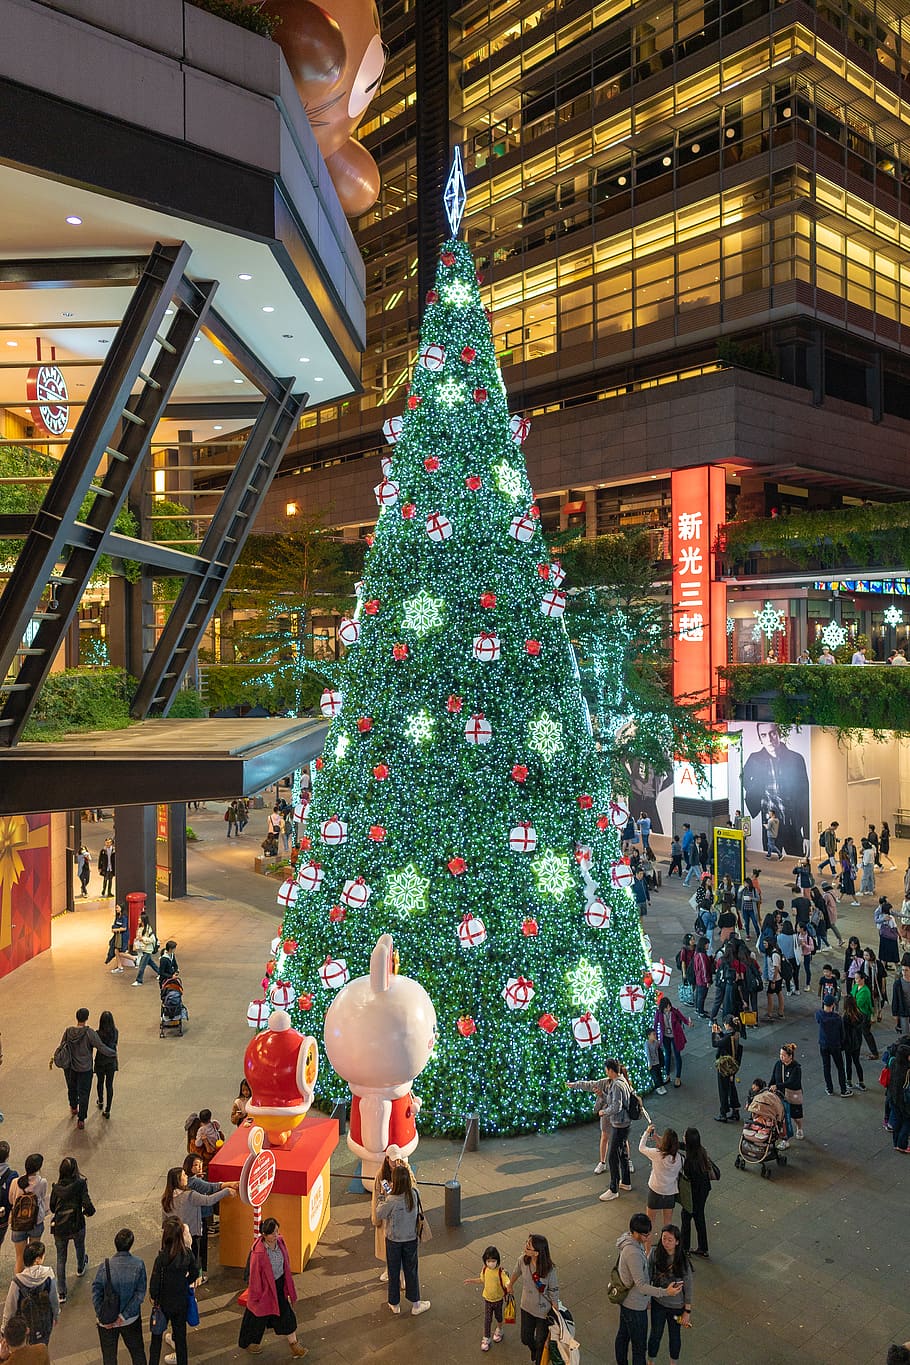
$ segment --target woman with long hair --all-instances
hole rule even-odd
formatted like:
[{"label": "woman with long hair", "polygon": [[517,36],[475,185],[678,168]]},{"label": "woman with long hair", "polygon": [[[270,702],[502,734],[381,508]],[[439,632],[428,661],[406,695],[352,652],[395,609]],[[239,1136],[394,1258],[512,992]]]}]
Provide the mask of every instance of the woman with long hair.
[{"label": "woman with long hair", "polygon": [[[371,1221],[374,1227],[374,1250],[376,1258],[385,1266],[387,1262],[385,1224],[376,1217],[377,1204],[385,1197],[386,1192],[391,1190],[392,1177],[396,1164],[408,1165],[406,1159],[390,1155],[388,1150],[384,1155],[382,1163],[374,1178],[371,1200]],[[380,1277],[380,1283],[386,1283],[388,1279],[388,1271],[386,1267]],[[411,1171],[412,1186],[416,1189],[416,1181]],[[402,1275],[402,1287],[404,1287],[404,1280]]]},{"label": "woman with long hair", "polygon": [[652,1361],[658,1354],[665,1326],[668,1333],[669,1354],[672,1365],[679,1361],[681,1350],[681,1328],[689,1326],[692,1303],[692,1266],[683,1246],[679,1227],[669,1223],[662,1231],[659,1239],[650,1252],[648,1264],[650,1283],[663,1288],[682,1282],[682,1290],[659,1297],[651,1297],[651,1324],[647,1347],[648,1358]]},{"label": "woman with long hair", "polygon": [[782,1045],[772,1071],[770,1086],[785,1103],[788,1120],[788,1129],[793,1126],[795,1138],[800,1140],[804,1138],[803,1120],[804,1116],[801,1064],[796,1060],[797,1047],[795,1043],[790,1042]]},{"label": "woman with long hair", "polygon": [[[115,1056],[107,1056],[95,1050],[94,1059],[94,1072],[97,1084],[97,1106],[105,1118],[110,1118],[112,1104],[114,1075],[119,1068],[118,1059],[116,1054],[119,1037],[119,1032],[115,1025],[114,1017],[108,1009],[100,1014],[97,1032],[102,1041],[115,1052]],[[103,1097],[106,1091],[106,1104]]]},{"label": "woman with long hair", "polygon": [[888,981],[887,968],[884,962],[878,957],[873,949],[871,947],[863,949],[864,965],[864,970],[872,997],[873,1008],[878,1022],[881,1022],[883,1012],[888,1002],[888,994],[887,987]]},{"label": "woman with long hair", "polygon": [[521,1342],[529,1351],[532,1365],[540,1365],[544,1348],[549,1340],[548,1318],[551,1310],[558,1306],[558,1281],[547,1238],[540,1234],[529,1234],[523,1254],[516,1266],[510,1281],[510,1289],[514,1294],[516,1283],[521,1283]]},{"label": "woman with long hair", "polygon": [[[187,1365],[187,1311],[190,1286],[195,1285],[199,1275],[198,1263],[193,1253],[185,1245],[183,1223],[179,1217],[167,1216],[163,1224],[161,1248],[155,1260],[149,1280],[149,1296],[152,1302],[160,1308],[169,1323],[177,1365]],[[164,1333],[152,1335],[149,1356],[149,1365],[159,1365]]]},{"label": "woman with long hair", "polygon": [[[213,1194],[226,1188],[236,1191],[239,1189],[239,1182],[229,1182],[227,1187],[221,1182],[213,1182],[203,1178],[203,1163],[200,1154],[188,1154],[184,1160],[182,1168],[187,1177],[187,1189],[203,1195]],[[201,1232],[199,1237],[192,1237],[192,1250],[199,1260],[201,1272],[200,1283],[204,1285],[207,1281],[208,1245],[210,1227],[214,1214],[211,1207],[203,1206],[200,1211]]]},{"label": "woman with long hair", "polygon": [[685,1132],[682,1150],[684,1155],[682,1173],[690,1183],[692,1212],[682,1208],[682,1237],[684,1252],[689,1253],[691,1245],[691,1229],[694,1221],[697,1237],[697,1246],[693,1254],[707,1259],[709,1255],[705,1208],[712,1181],[720,1179],[720,1172],[702,1144],[700,1130],[691,1126]]},{"label": "woman with long hair", "polygon": [[[679,1152],[679,1140],[675,1130],[668,1128],[657,1138],[655,1127],[652,1122],[643,1134],[639,1144],[639,1151],[651,1161],[651,1171],[648,1184],[647,1212],[653,1223],[658,1222],[658,1211],[664,1227],[669,1224],[677,1197],[679,1175],[682,1169],[683,1159]],[[655,1146],[649,1146],[650,1137],[656,1138]]]},{"label": "woman with long hair", "polygon": [[397,1315],[401,1312],[401,1274],[404,1273],[406,1298],[412,1303],[412,1315],[420,1315],[431,1307],[430,1301],[420,1299],[418,1264],[419,1242],[418,1227],[421,1211],[419,1197],[415,1190],[409,1168],[404,1162],[393,1165],[390,1179],[383,1188],[383,1197],[376,1205],[375,1218],[382,1223],[385,1236],[386,1258],[388,1277],[388,1303],[390,1311]]},{"label": "woman with long hair", "polygon": [[64,1303],[67,1297],[66,1269],[69,1244],[73,1243],[76,1256],[76,1272],[80,1277],[88,1266],[88,1258],[85,1251],[86,1217],[94,1216],[96,1210],[89,1195],[87,1181],[80,1171],[75,1157],[66,1157],[60,1163],[58,1180],[51,1188],[49,1206],[52,1216],[51,1230],[56,1246],[56,1275],[59,1300]]},{"label": "woman with long hair", "polygon": [[860,1059],[863,1036],[863,1017],[853,997],[849,995],[844,999],[842,1013],[844,1029],[844,1057],[848,1086],[865,1091],[864,1074]]},{"label": "woman with long hair", "polygon": [[[203,1237],[202,1210],[216,1205],[225,1198],[234,1196],[237,1189],[236,1183],[223,1185],[200,1180],[201,1185],[211,1186],[208,1192],[202,1192],[195,1184],[191,1186],[186,1161],[183,1167],[171,1168],[167,1174],[165,1189],[161,1201],[165,1223],[170,1216],[176,1217],[187,1226],[190,1235],[193,1254],[198,1259],[201,1253]],[[203,1161],[197,1152],[192,1155],[199,1161],[201,1170]],[[207,1282],[207,1274],[202,1274],[202,1283]]]},{"label": "woman with long hair", "polygon": [[853,906],[858,906],[859,902],[856,898],[855,875],[855,848],[849,836],[844,842],[840,851],[840,888],[843,898],[849,897]]},{"label": "woman with long hair", "polygon": [[262,1220],[259,1238],[255,1241],[250,1255],[247,1303],[241,1323],[238,1343],[241,1348],[257,1355],[261,1350],[261,1341],[266,1329],[270,1327],[276,1335],[287,1339],[292,1358],[303,1358],[309,1351],[297,1341],[297,1319],[292,1307],[297,1295],[286,1244],[281,1236],[279,1221],[272,1217]]},{"label": "woman with long hair", "polygon": [[233,1102],[230,1117],[231,1125],[240,1126],[247,1118],[246,1104],[252,1097],[252,1092],[248,1081],[244,1077],[241,1081],[237,1097]]}]

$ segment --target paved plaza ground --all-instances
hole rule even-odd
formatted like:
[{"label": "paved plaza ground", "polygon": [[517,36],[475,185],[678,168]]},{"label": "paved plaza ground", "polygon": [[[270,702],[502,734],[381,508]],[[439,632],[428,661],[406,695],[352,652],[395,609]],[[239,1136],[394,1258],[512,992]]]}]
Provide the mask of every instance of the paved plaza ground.
[{"label": "paved plaza ground", "polygon": [[[55,921],[53,949],[0,983],[4,1064],[0,1073],[1,1128],[19,1170],[28,1151],[43,1151],[49,1180],[63,1155],[77,1156],[98,1210],[86,1239],[92,1268],[83,1281],[72,1277],[51,1353],[56,1365],[93,1365],[99,1358],[89,1284],[118,1227],[129,1224],[136,1233],[136,1250],[150,1266],[158,1246],[164,1176],[185,1154],[183,1119],[207,1104],[226,1125],[249,1033],[245,1017],[278,921],[274,885],[251,871],[266,815],[258,811],[242,840],[226,841],[220,807],[188,817],[203,838],[189,853],[190,898],[159,906],[159,934],[177,938],[191,1024],[183,1039],[158,1037],[158,994],[152,979],[139,991],[104,967],[110,905],[91,898]],[[682,1360],[728,1365],[883,1365],[888,1342],[910,1338],[906,1253],[910,1168],[883,1129],[878,1063],[867,1063],[867,1092],[846,1100],[825,1097],[815,1042],[815,995],[788,1002],[788,1019],[749,1033],[741,1077],[768,1076],[781,1041],[796,1040],[804,1069],[807,1142],[792,1144],[789,1166],[767,1181],[732,1167],[740,1128],[711,1122],[718,1103],[707,1027],[697,1020],[690,1032],[682,1088],[648,1102],[657,1126],[697,1124],[723,1175],[708,1204],[711,1260],[696,1264],[693,1329],[684,1336]],[[343,1143],[335,1154],[331,1222],[309,1268],[298,1278],[300,1334],[315,1365],[410,1360],[451,1365],[479,1356],[482,1316],[478,1290],[461,1282],[477,1272],[481,1248],[493,1240],[510,1270],[530,1229],[549,1236],[564,1301],[574,1310],[584,1363],[612,1361],[617,1315],[603,1292],[615,1257],[614,1240],[645,1202],[647,1161],[638,1160],[633,1193],[607,1205],[597,1201],[605,1180],[595,1175],[596,1130],[584,1127],[556,1134],[484,1143],[461,1166],[463,1225],[452,1232],[443,1227],[441,1182],[453,1177],[460,1144],[423,1139],[415,1160],[436,1237],[421,1253],[421,1289],[433,1309],[418,1319],[392,1317],[385,1307],[365,1197],[347,1192],[354,1162]],[[84,1133],[70,1119],[62,1076],[47,1063],[76,1006],[113,1010],[122,1040],[112,1118],[106,1123],[93,1104]],[[229,1362],[247,1358],[236,1346],[242,1273],[217,1267],[217,1239],[212,1244],[209,1284],[200,1290],[201,1325],[190,1337],[190,1361]],[[693,917],[682,888],[665,884],[647,921],[657,955],[672,960]],[[875,943],[870,900],[861,909],[842,909],[841,931]],[[506,1328],[506,1341],[491,1353],[504,1361],[527,1361],[515,1328]],[[765,904],[784,888],[782,868],[762,862]],[[0,1286],[5,1291],[13,1265],[9,1240],[0,1250]],[[263,1361],[287,1359],[286,1346],[268,1335]],[[99,845],[110,823],[86,827],[90,845]],[[900,874],[884,874],[882,889],[899,897]],[[876,1031],[881,1042],[894,1034],[888,1014]],[[897,844],[894,858],[902,868],[910,849]]]}]

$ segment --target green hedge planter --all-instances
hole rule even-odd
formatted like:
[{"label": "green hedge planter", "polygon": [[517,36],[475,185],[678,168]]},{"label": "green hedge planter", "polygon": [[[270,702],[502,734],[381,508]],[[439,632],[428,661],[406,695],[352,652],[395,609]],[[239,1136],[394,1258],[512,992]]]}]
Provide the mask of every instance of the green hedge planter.
[{"label": "green hedge planter", "polygon": [[771,556],[782,556],[801,566],[831,569],[848,565],[862,568],[905,567],[910,563],[910,503],[889,504],[795,513],[777,518],[755,519],[728,523],[720,529],[717,548],[726,560],[738,568],[757,552]]},{"label": "green hedge planter", "polygon": [[835,730],[840,738],[853,737],[865,729],[880,737],[888,733],[910,734],[910,669],[880,666],[863,668],[846,665],[736,665],[718,669],[719,676],[726,684],[726,694],[731,702],[745,704],[760,697],[769,699],[773,720],[784,729],[812,724]]}]

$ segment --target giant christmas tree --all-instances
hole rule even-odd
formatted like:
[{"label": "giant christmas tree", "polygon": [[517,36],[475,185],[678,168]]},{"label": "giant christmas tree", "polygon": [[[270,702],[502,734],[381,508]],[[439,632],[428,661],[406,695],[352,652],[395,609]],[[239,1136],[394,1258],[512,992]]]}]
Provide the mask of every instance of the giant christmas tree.
[{"label": "giant christmas tree", "polygon": [[[520,448],[529,424],[510,415],[471,252],[455,237],[441,252],[434,289],[427,296],[418,357],[404,415],[385,424],[392,449],[376,491],[380,513],[353,620],[341,623],[349,645],[336,690],[324,693],[322,710],[334,716],[305,821],[304,851],[280,898],[287,906],[268,985],[273,1004],[290,1000],[295,1025],[321,1039],[323,1014],[344,980],[364,974],[379,933],[392,933],[404,972],[420,980],[436,1004],[439,1034],[434,1056],[415,1088],[423,1099],[421,1129],[452,1134],[475,1111],[488,1134],[554,1128],[590,1114],[589,1097],[566,1090],[565,1081],[602,1075],[605,1057],[618,1054],[639,1086],[648,1080],[644,1038],[658,987],[619,854],[617,825],[625,813],[606,786],[563,617],[562,569],[549,559]],[[348,1092],[323,1058],[318,1081],[323,1100],[342,1098]]]}]

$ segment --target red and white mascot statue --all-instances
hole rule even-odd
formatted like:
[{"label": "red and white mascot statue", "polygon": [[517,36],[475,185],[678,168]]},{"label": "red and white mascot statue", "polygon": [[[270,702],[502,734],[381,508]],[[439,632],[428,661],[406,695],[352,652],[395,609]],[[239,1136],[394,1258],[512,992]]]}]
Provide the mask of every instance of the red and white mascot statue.
[{"label": "red and white mascot statue", "polygon": [[267,1028],[252,1039],[245,1050],[244,1073],[253,1093],[246,1106],[248,1116],[266,1132],[269,1145],[275,1147],[284,1146],[292,1130],[301,1124],[313,1101],[315,1084],[318,1071],[318,1055],[315,1039],[301,1034],[291,1026],[290,1016],[285,1010],[275,1009],[270,1015]]},{"label": "red and white mascot statue", "polygon": [[436,1043],[436,1011],[430,998],[419,982],[396,973],[391,935],[382,935],[371,955],[369,975],[354,979],[341,989],[326,1014],[324,1028],[325,1051],[333,1068],[349,1084],[352,1094],[348,1146],[361,1160],[364,1177],[374,1176],[387,1150],[394,1147],[403,1158],[409,1156],[419,1144],[415,1120],[421,1101],[411,1093],[412,1083],[428,1063]]}]

